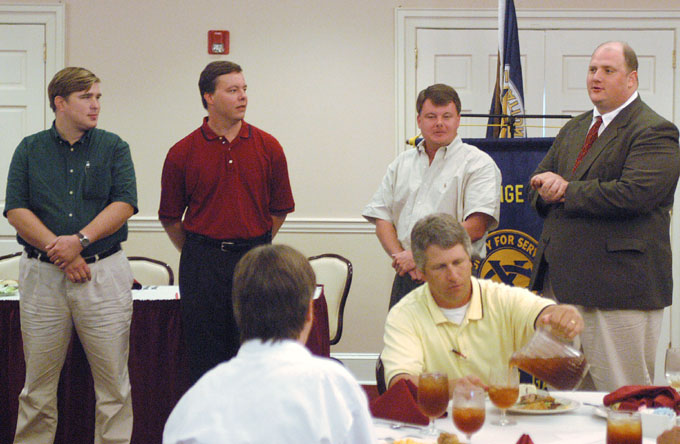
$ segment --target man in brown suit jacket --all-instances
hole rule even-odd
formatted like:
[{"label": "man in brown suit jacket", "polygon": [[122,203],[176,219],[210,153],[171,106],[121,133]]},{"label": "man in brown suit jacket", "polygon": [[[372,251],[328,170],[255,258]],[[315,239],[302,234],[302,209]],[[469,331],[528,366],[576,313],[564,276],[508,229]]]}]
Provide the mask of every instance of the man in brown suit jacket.
[{"label": "man in brown suit jacket", "polygon": [[[545,222],[535,261],[530,288],[555,297],[559,302],[577,305],[587,325],[581,335],[582,348],[591,366],[590,376],[597,390],[610,391],[627,384],[651,384],[654,376],[654,362],[664,308],[672,303],[671,253],[669,236],[670,212],[680,171],[680,154],[677,128],[648,107],[638,96],[637,58],[633,50],[624,42],[608,42],[599,46],[592,55],[587,76],[587,86],[594,110],[575,117],[561,129],[553,145],[531,177],[531,202]],[[584,145],[588,132],[590,139],[597,137],[588,150]]]}]

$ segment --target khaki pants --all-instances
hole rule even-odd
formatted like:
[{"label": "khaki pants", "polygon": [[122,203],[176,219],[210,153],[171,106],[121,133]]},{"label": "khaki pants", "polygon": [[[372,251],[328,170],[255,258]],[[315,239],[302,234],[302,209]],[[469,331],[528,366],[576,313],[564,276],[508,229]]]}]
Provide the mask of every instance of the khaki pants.
[{"label": "khaki pants", "polygon": [[[576,305],[584,321],[584,330],[577,339],[589,365],[590,369],[579,389],[586,391],[600,391],[611,392],[625,385],[649,385],[653,384],[656,353],[663,316],[663,309],[653,310],[606,310]],[[556,300],[548,273],[545,274],[543,296]]]},{"label": "khaki pants", "polygon": [[589,375],[595,388],[588,386],[588,377],[580,389],[611,392],[625,385],[649,385],[653,384],[656,353],[663,315],[663,310],[606,310],[577,306],[584,320],[585,326],[580,336],[582,349],[590,366]]},{"label": "khaki pants", "polygon": [[93,279],[86,283],[71,283],[57,266],[24,256],[20,260],[20,311],[24,356],[26,363],[26,380],[19,397],[18,417],[14,443],[48,444],[54,441],[57,423],[57,390],[60,374],[74,326],[85,351],[93,376],[96,399],[95,426],[95,444],[130,443],[132,428],[132,404],[128,371],[129,337],[132,309],[131,285],[133,280],[127,259],[122,251],[89,265]]}]

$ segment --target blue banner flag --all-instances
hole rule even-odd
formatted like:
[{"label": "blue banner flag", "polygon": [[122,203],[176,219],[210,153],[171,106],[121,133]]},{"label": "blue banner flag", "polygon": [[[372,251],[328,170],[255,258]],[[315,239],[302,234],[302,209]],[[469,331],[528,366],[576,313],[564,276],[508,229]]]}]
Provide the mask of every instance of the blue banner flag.
[{"label": "blue banner flag", "polygon": [[[542,232],[543,222],[531,205],[529,199],[529,180],[533,171],[546,154],[555,138],[538,138],[488,139],[465,139],[466,143],[476,146],[490,155],[501,170],[502,176],[500,222],[497,229],[489,233],[486,243],[486,257],[480,261],[475,261],[474,276],[520,287],[528,287],[538,244],[537,240]],[[543,389],[547,388],[544,382],[520,370],[520,382],[533,384]]]},{"label": "blue banner flag", "polygon": [[465,142],[477,147],[491,156],[501,171],[502,176],[500,220],[497,229],[489,233],[487,240],[486,257],[476,265],[476,276],[504,283],[511,286],[528,287],[537,245],[544,223],[529,203],[529,181],[531,174],[546,154],[553,142],[554,138],[516,138],[488,139],[464,139]]},{"label": "blue banner flag", "polygon": [[[497,76],[490,110],[490,114],[519,115],[525,113],[524,105],[523,88],[517,20],[513,0],[499,0],[499,24],[498,28],[499,38]],[[510,133],[509,118],[489,118],[486,138],[526,137],[526,130],[523,118],[515,118],[513,124],[513,134]]]}]

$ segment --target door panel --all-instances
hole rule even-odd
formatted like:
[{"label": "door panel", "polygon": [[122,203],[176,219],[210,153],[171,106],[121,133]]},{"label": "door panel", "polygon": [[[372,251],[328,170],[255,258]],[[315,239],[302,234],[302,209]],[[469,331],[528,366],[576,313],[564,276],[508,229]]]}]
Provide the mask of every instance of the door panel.
[{"label": "door panel", "polygon": [[[13,25],[1,24],[0,29],[0,135],[0,156],[3,160],[0,164],[0,206],[4,208],[7,174],[11,157],[16,147],[22,138],[45,128],[45,67],[44,63],[45,31],[44,25]],[[0,235],[12,235],[16,232],[7,222],[6,218],[0,216]]]},{"label": "door panel", "polygon": [[[639,80],[639,95],[654,110],[669,120],[673,121],[673,68],[672,64],[674,44],[673,31],[667,30],[562,30],[546,32],[546,108],[548,113],[575,115],[593,108],[588,96],[586,85],[587,70],[592,52],[600,43],[610,40],[625,39],[637,53],[639,64],[638,74]],[[551,136],[557,134],[557,129],[547,130],[547,135]]]},{"label": "door panel", "polygon": [[[496,80],[498,41],[498,32],[494,29],[476,29],[472,30],[450,29],[424,29],[417,29],[418,66],[416,72],[416,93],[434,83],[445,83],[455,88],[461,99],[463,113],[487,114],[490,108],[493,91]],[[543,101],[544,30],[526,30],[519,32],[525,106],[526,113],[542,115]],[[462,137],[485,137],[487,120],[483,118],[462,118],[459,132]],[[417,132],[415,120],[415,98],[407,97],[407,109],[414,109],[413,114],[407,122],[407,128],[413,128]],[[540,136],[540,130],[528,128],[528,136]],[[536,123],[528,120],[528,126]]]},{"label": "door panel", "polygon": [[[673,66],[674,33],[670,30],[627,30],[520,30],[519,34],[525,99],[525,111],[529,114],[564,114],[575,115],[592,108],[585,85],[588,64],[593,50],[599,44],[608,40],[625,39],[636,51],[639,61],[639,91],[643,99],[654,109],[669,120],[673,120],[673,94],[668,93],[673,84]],[[488,113],[495,80],[497,53],[497,30],[474,29],[470,30],[419,28],[417,32],[417,46],[416,93],[434,82],[448,83],[456,89],[460,95],[464,113]],[[529,119],[527,134],[531,136],[554,136],[567,119]],[[462,120],[460,132],[463,137],[485,137],[485,119],[468,118]],[[416,132],[415,113],[406,115],[406,126]],[[406,109],[415,109],[415,97],[406,97]]]}]

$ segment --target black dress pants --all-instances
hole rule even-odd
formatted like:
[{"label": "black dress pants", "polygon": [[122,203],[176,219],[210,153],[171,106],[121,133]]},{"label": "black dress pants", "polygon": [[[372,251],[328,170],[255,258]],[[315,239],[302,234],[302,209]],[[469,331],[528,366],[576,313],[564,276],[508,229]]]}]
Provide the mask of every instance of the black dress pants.
[{"label": "black dress pants", "polygon": [[232,299],[232,282],[234,270],[237,263],[254,245],[223,252],[220,248],[187,237],[180,259],[179,278],[183,331],[187,347],[192,384],[213,367],[235,356],[240,346],[239,333],[233,312]]},{"label": "black dress pants", "polygon": [[406,295],[413,290],[423,284],[422,282],[417,282],[412,279],[408,273],[401,276],[396,272],[393,283],[390,300],[389,307],[390,309]]}]

